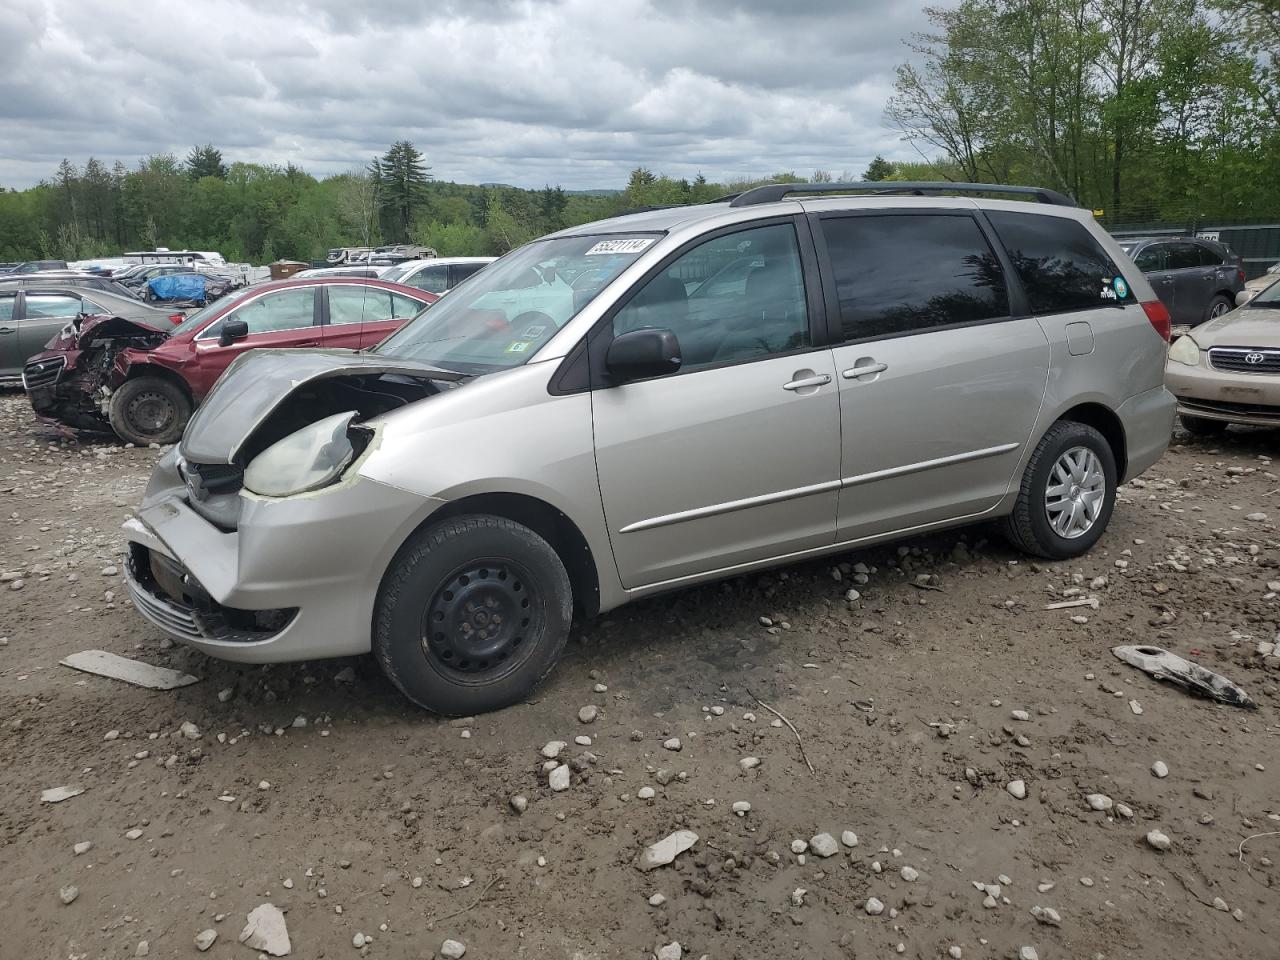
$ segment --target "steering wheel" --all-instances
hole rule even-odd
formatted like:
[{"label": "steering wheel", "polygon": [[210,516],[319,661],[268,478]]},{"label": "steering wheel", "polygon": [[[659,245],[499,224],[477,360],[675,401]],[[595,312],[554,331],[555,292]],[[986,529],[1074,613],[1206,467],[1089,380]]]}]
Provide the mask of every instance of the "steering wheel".
[{"label": "steering wheel", "polygon": [[550,316],[541,311],[534,310],[530,310],[521,313],[510,320],[509,327],[514,330],[517,330],[520,326],[540,323],[548,325],[553,329],[557,329],[555,322]]}]

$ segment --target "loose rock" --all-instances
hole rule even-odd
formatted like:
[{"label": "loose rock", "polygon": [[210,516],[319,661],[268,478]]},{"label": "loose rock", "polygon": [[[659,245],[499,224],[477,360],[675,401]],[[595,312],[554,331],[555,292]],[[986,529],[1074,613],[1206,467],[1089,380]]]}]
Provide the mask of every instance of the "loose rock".
[{"label": "loose rock", "polygon": [[203,931],[197,934],[194,939],[195,945],[198,951],[205,952],[209,950],[218,937],[217,931],[211,928]]},{"label": "loose rock", "polygon": [[255,908],[247,915],[247,922],[238,939],[250,949],[262,951],[273,956],[287,956],[291,951],[291,945],[283,912],[271,903],[264,903]]},{"label": "loose rock", "polygon": [[458,960],[463,957],[466,951],[466,945],[460,941],[452,939],[445,939],[441,944],[439,952],[440,956],[446,960]]},{"label": "loose rock", "polygon": [[681,853],[691,848],[699,839],[698,834],[688,830],[679,830],[645,849],[641,854],[637,864],[639,870],[648,871],[669,864]]}]

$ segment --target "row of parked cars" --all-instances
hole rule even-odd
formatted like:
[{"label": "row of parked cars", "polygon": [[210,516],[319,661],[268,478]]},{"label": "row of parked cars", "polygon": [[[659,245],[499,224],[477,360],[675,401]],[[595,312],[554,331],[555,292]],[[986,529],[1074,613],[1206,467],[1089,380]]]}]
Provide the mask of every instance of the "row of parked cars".
[{"label": "row of parked cars", "polygon": [[[484,267],[446,296],[379,276],[304,276],[238,291],[169,329],[98,315],[72,323],[23,372],[35,410],[72,426],[111,425],[134,442],[179,442],[161,458],[136,516],[127,522],[126,583],[138,611],[171,636],[218,657],[257,663],[374,652],[390,678],[415,703],[446,714],[469,714],[518,702],[555,666],[575,613],[590,616],[659,592],[931,530],[994,519],[1027,554],[1063,560],[1086,552],[1105,532],[1120,485],[1145,470],[1166,450],[1176,409],[1192,429],[1236,419],[1280,425],[1280,352],[1263,343],[1280,324],[1280,284],[1250,298],[1226,250],[1218,263],[1196,263],[1205,279],[1184,297],[1166,250],[1152,281],[1086,211],[1051,190],[1000,188],[1019,199],[992,199],[981,185],[879,183],[764,186],[717,203],[650,211],[559,231]],[[1175,316],[1195,328],[1168,348]]]}]

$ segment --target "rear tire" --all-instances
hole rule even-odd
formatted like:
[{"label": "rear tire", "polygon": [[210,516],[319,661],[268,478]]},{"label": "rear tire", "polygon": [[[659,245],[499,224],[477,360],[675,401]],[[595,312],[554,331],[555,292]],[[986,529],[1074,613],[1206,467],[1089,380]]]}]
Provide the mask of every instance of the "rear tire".
[{"label": "rear tire", "polygon": [[1004,521],[1005,536],[1020,550],[1033,555],[1056,560],[1066,559],[1086,553],[1103,534],[1114,509],[1117,481],[1117,469],[1114,454],[1104,437],[1094,427],[1071,421],[1057,421],[1042,437],[1028,462],[1013,511]]},{"label": "rear tire", "polygon": [[1225,433],[1229,425],[1226,421],[1221,421],[1212,419],[1186,415],[1179,415],[1179,419],[1183,427],[1192,435],[1198,437],[1218,437]]},{"label": "rear tire", "polygon": [[1206,310],[1205,319],[1205,323],[1229,312],[1234,309],[1235,303],[1228,297],[1219,293],[1210,302]]},{"label": "rear tire", "polygon": [[384,578],[375,607],[372,648],[388,678],[415,704],[438,714],[457,716],[496,710],[523,700],[553,670],[567,641],[572,615],[572,588],[565,567],[553,548],[535,532],[502,516],[472,515],[448,519],[413,536],[397,555]]},{"label": "rear tire", "polygon": [[112,396],[109,409],[109,420],[112,428],[122,440],[144,447],[152,443],[169,444],[179,441],[192,412],[192,401],[178,385],[159,377],[146,376],[126,381]]}]

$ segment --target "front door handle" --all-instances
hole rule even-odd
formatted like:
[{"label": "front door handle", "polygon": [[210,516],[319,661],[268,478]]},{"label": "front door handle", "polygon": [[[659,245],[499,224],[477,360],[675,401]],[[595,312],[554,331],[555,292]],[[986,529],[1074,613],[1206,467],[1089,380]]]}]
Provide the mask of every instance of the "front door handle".
[{"label": "front door handle", "polygon": [[7,327],[0,327],[0,335],[5,335],[17,332],[15,329]]},{"label": "front door handle", "polygon": [[301,348],[308,347],[315,347],[319,346],[319,341],[313,340],[306,341],[301,341],[292,345],[295,347]]},{"label": "front door handle", "polygon": [[783,385],[783,389],[790,391],[796,391],[808,388],[815,388],[831,383],[831,376],[824,374],[819,374],[791,380]]},{"label": "front door handle", "polygon": [[842,372],[842,377],[849,380],[873,376],[887,371],[888,365],[882,362],[873,362],[867,364],[857,365]]}]

